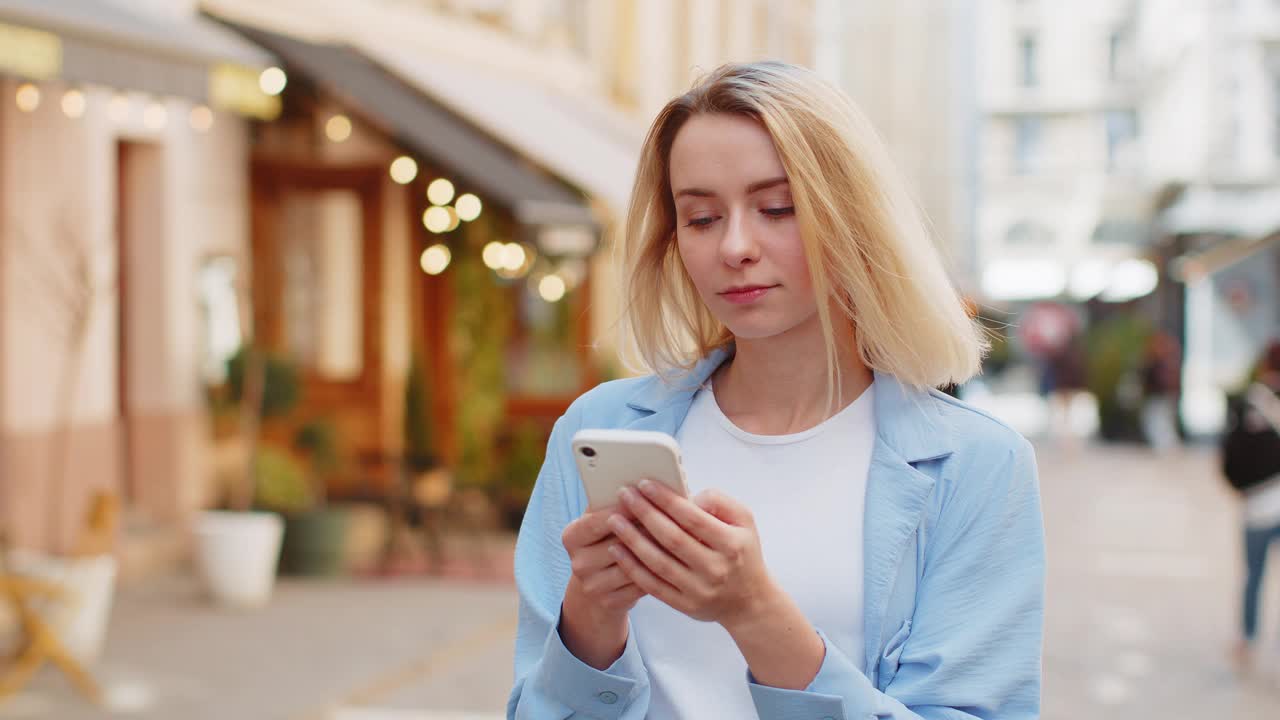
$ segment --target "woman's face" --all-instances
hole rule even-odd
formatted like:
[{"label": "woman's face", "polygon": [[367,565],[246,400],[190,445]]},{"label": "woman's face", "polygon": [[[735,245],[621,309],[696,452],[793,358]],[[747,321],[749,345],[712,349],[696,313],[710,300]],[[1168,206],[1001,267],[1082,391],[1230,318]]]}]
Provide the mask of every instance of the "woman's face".
[{"label": "woman's face", "polygon": [[676,134],[670,157],[670,179],[676,211],[676,237],[682,262],[707,307],[736,337],[744,339],[765,338],[784,333],[816,317],[816,303],[786,174],[769,134],[756,121],[736,115],[704,114],[691,117]]}]

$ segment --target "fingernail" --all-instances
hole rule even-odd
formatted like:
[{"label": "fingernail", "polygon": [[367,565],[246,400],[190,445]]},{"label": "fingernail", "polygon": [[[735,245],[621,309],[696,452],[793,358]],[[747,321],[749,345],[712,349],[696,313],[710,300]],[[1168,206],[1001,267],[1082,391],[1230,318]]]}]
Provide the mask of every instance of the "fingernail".
[{"label": "fingernail", "polygon": [[654,483],[650,480],[646,478],[641,480],[638,484],[640,490],[647,494],[651,493],[654,489]]},{"label": "fingernail", "polygon": [[619,490],[618,495],[621,501],[628,504],[632,503],[634,500],[634,496],[631,490],[627,488],[623,488]]},{"label": "fingernail", "polygon": [[626,522],[620,515],[615,515],[609,518],[609,524],[612,529],[619,532],[625,530],[626,526]]},{"label": "fingernail", "polygon": [[608,547],[608,551],[611,556],[615,558],[622,558],[622,551],[617,545],[612,545]]}]

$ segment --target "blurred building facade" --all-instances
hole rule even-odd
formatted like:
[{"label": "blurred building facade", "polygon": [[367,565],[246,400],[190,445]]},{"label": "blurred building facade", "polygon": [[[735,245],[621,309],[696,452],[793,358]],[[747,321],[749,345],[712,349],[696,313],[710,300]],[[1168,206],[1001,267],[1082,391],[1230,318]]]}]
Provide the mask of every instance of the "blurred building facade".
[{"label": "blurred building facade", "polygon": [[977,128],[975,32],[976,6],[971,0],[941,3],[930,0],[908,0],[890,3],[873,0],[823,0],[815,5],[815,68],[845,89],[876,126],[930,221],[940,248],[949,258],[953,275],[966,293],[975,294],[977,273],[973,212],[977,201],[975,144]]},{"label": "blurred building facade", "polygon": [[1222,425],[1222,392],[1239,381],[1261,344],[1280,331],[1276,290],[1280,264],[1273,244],[1280,218],[1273,209],[1280,175],[1277,128],[1280,67],[1274,47],[1280,22],[1280,8],[1265,0],[1175,2],[1163,0],[1071,3],[985,1],[979,11],[981,134],[978,252],[986,298],[1014,305],[1033,300],[1102,301],[1102,307],[1138,299],[1150,324],[1175,336],[1185,349],[1183,419],[1192,432],[1214,432]]},{"label": "blurred building facade", "polygon": [[148,522],[175,523],[205,502],[204,469],[209,460],[199,361],[207,339],[201,336],[201,284],[213,283],[213,292],[235,292],[216,271],[218,257],[242,257],[247,250],[249,118],[273,118],[279,105],[258,87],[259,73],[272,62],[272,57],[193,13],[192,3],[48,3],[7,0],[0,4],[0,247],[0,527],[20,546],[66,550],[80,528],[91,494],[102,489],[123,497],[127,516]]},{"label": "blurred building facade", "polygon": [[1174,3],[1164,0],[1147,0],[1143,5],[1140,42],[1145,74],[1151,78],[1144,108],[1149,128],[1143,160],[1151,178],[1164,183],[1165,193],[1156,221],[1157,255],[1165,259],[1177,291],[1169,293],[1165,322],[1183,338],[1186,353],[1184,417],[1210,431],[1222,425],[1221,391],[1236,389],[1251,369],[1261,348],[1280,333],[1280,144],[1280,6],[1268,0]]},{"label": "blurred building facade", "polygon": [[[428,2],[421,0],[286,2],[107,0],[70,6],[7,0],[0,2],[3,167],[4,236],[0,301],[0,399],[5,409],[0,445],[0,501],[7,530],[22,545],[62,550],[71,542],[90,494],[102,488],[123,496],[130,515],[181,532],[194,511],[218,501],[214,472],[227,422],[209,420],[206,391],[227,381],[227,360],[246,341],[290,356],[300,365],[306,400],[300,416],[329,416],[354,453],[372,457],[402,450],[409,375],[417,355],[429,375],[427,404],[438,458],[500,480],[504,469],[475,460],[494,456],[494,436],[526,419],[553,420],[579,391],[619,369],[611,339],[618,308],[607,241],[627,206],[638,146],[652,113],[700,74],[725,61],[776,57],[813,64],[814,3],[769,0]],[[470,191],[484,203],[477,222],[461,218],[460,196]],[[451,209],[458,218],[441,227],[430,211]],[[449,200],[432,181],[446,179],[454,186]]]},{"label": "blurred building facade", "polygon": [[[1150,186],[1141,163],[1139,59],[1135,53],[1138,3],[1095,0],[1071,4],[990,0],[981,3],[978,30],[979,99],[982,115],[977,249],[985,298],[1003,302],[1065,297],[1081,302],[1108,291],[1108,280],[1117,264],[1142,256],[1147,238],[1144,230]],[[1122,287],[1114,289],[1113,296],[1133,295]]]}]

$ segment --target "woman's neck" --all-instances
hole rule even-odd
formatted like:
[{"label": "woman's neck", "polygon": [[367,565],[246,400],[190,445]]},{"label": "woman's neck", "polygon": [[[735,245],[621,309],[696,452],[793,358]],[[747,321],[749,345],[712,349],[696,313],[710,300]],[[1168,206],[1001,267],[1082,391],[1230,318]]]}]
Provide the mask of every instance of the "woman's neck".
[{"label": "woman's neck", "polygon": [[785,333],[765,339],[737,339],[734,357],[720,367],[713,377],[716,400],[722,412],[739,427],[754,434],[779,435],[800,432],[817,425],[856,400],[873,381],[872,373],[861,360],[851,333],[837,340],[838,388],[835,406],[829,406],[827,352],[820,325],[816,316],[810,322]]}]

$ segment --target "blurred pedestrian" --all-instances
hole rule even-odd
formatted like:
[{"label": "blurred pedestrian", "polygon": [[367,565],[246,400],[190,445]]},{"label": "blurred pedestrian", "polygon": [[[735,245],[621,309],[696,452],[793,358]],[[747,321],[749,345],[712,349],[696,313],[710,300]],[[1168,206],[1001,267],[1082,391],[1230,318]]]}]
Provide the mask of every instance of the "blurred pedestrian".
[{"label": "blurred pedestrian", "polygon": [[1228,427],[1222,443],[1222,469],[1229,482],[1243,493],[1243,514],[1246,579],[1243,594],[1242,635],[1233,650],[1233,658],[1238,668],[1244,670],[1250,666],[1256,653],[1260,595],[1269,546],[1280,537],[1280,341],[1274,341],[1266,348],[1259,361],[1246,391],[1231,403]]},{"label": "blurred pedestrian", "polygon": [[[621,244],[626,328],[650,375],[606,383],[579,397],[555,426],[520,533],[514,566],[521,600],[509,718],[863,718],[978,717],[996,720],[1039,717],[1045,552],[1035,461],[1030,444],[1006,425],[932,388],[972,378],[981,365],[982,330],[965,310],[875,131],[847,96],[808,69],[777,62],[724,65],[661,110],[645,140]],[[612,507],[588,506],[571,437],[581,428],[648,430],[676,437],[691,497],[637,476]]]},{"label": "blurred pedestrian", "polygon": [[1072,425],[1072,408],[1077,397],[1086,390],[1086,362],[1082,332],[1074,330],[1044,361],[1046,368],[1044,372],[1048,379],[1042,383],[1042,393],[1046,396],[1049,421],[1049,434],[1060,445],[1069,447],[1075,444],[1075,431]]},{"label": "blurred pedestrian", "polygon": [[1158,452],[1167,452],[1179,446],[1181,441],[1178,429],[1178,404],[1181,388],[1181,369],[1180,346],[1172,336],[1163,331],[1157,331],[1148,340],[1141,370],[1143,397],[1141,420],[1144,435],[1149,445]]}]

